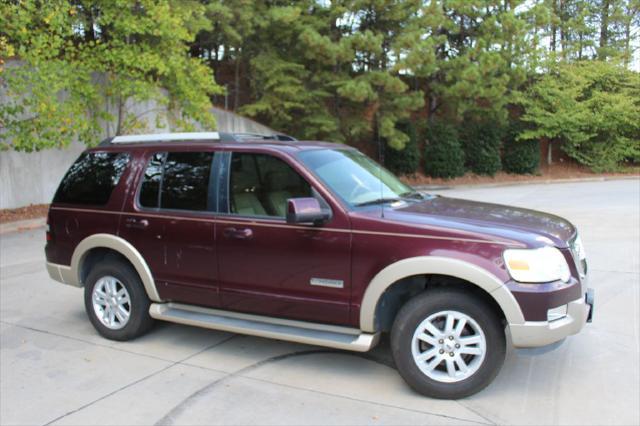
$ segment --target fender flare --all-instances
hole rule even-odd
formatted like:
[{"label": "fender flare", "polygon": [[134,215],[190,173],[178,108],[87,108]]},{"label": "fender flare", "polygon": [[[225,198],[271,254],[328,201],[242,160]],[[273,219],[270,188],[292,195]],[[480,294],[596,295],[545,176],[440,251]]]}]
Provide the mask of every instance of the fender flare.
[{"label": "fender flare", "polygon": [[432,256],[420,256],[401,260],[391,264],[380,271],[370,282],[363,297],[360,310],[360,330],[367,332],[375,332],[375,315],[378,302],[386,290],[392,285],[401,279],[412,276],[434,274],[455,277],[469,282],[486,291],[496,302],[502,310],[509,324],[524,324],[525,320],[519,305],[512,294],[506,287],[502,281],[484,269],[468,262],[452,258]]},{"label": "fender flare", "polygon": [[112,234],[101,233],[92,235],[82,240],[76,247],[73,253],[71,261],[71,270],[79,286],[83,285],[80,274],[80,268],[87,254],[91,249],[98,248],[105,248],[113,250],[124,256],[133,266],[140,277],[146,292],[150,300],[154,302],[162,302],[157,290],[151,271],[143,257],[135,248],[132,244],[122,238]]}]

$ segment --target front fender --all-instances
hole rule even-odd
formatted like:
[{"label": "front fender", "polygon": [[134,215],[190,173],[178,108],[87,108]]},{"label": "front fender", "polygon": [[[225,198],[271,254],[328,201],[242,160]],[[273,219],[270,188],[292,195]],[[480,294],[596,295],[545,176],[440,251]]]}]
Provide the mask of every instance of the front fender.
[{"label": "front fender", "polygon": [[457,259],[433,256],[419,256],[398,261],[384,268],[373,278],[366,290],[362,302],[360,312],[360,330],[367,332],[375,332],[375,313],[378,302],[386,289],[401,279],[417,275],[444,275],[461,279],[479,287],[488,293],[501,308],[509,324],[524,324],[524,316],[515,298],[502,282],[491,273],[473,264]]}]

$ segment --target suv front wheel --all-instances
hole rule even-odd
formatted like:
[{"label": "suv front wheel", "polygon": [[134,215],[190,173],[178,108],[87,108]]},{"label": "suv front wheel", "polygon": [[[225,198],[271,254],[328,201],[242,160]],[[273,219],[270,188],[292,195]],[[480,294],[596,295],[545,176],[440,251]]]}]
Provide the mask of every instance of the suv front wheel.
[{"label": "suv front wheel", "polygon": [[401,375],[410,386],[422,394],[436,398],[456,399],[471,395],[483,389],[496,377],[504,361],[506,349],[504,328],[500,320],[487,303],[469,293],[456,289],[437,288],[426,292],[412,299],[402,307],[394,322],[391,335],[391,347],[395,363]]},{"label": "suv front wheel", "polygon": [[95,328],[103,337],[113,340],[124,341],[132,339],[145,334],[152,326],[154,321],[149,314],[150,301],[147,296],[142,283],[137,273],[129,264],[113,258],[107,258],[92,268],[86,280],[84,294],[85,308],[91,322]]}]

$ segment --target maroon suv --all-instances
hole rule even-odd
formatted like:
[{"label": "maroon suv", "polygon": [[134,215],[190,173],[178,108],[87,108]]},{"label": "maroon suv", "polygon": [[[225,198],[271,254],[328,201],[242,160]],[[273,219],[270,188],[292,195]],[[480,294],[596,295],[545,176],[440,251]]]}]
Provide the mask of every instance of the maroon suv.
[{"label": "maroon suv", "polygon": [[103,337],[127,341],[150,330],[154,319],[354,351],[367,351],[376,345],[382,332],[390,332],[391,351],[400,374],[417,391],[436,398],[459,398],[481,390],[496,376],[505,358],[507,335],[515,348],[548,345],[578,332],[591,317],[593,292],[587,289],[585,252],[575,226],[560,217],[524,209],[428,195],[413,190],[363,154],[347,146],[321,142],[262,140],[212,132],[119,136],[86,151],[70,168],[56,193],[49,212],[46,251],[48,273],[55,280],[85,289],[85,308],[91,322]]}]

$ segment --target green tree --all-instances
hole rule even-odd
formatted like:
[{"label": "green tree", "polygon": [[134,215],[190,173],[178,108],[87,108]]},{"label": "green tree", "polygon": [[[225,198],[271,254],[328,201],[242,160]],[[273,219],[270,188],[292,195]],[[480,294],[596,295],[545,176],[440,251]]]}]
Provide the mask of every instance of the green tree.
[{"label": "green tree", "polygon": [[124,0],[55,0],[44,2],[31,0],[0,5],[0,34],[14,49],[19,62],[2,70],[2,85],[8,100],[0,106],[0,143],[18,150],[28,150],[64,146],[76,137],[91,144],[96,141],[103,125],[109,134],[118,134],[144,126],[145,117],[133,114],[129,108],[132,102],[152,100],[165,104],[171,118],[178,127],[191,128],[193,119],[208,127],[215,127],[215,121],[210,111],[209,95],[219,92],[209,69],[199,60],[188,56],[188,44],[207,23],[202,5],[194,1],[162,0],[141,0],[134,3]]},{"label": "green tree", "polygon": [[531,11],[524,6],[525,2],[518,0],[503,1],[499,0],[433,0],[423,4],[420,10],[407,25],[410,30],[403,38],[407,52],[400,60],[401,65],[423,81],[423,87],[429,99],[428,110],[431,117],[438,115],[454,121],[460,121],[466,116],[490,118],[500,121],[506,121],[506,105],[510,102],[512,94],[525,80],[529,65],[527,55],[534,48],[526,37]]},{"label": "green tree", "polygon": [[611,63],[595,61],[559,65],[556,71],[543,76],[534,84],[520,100],[525,112],[521,119],[533,127],[520,132],[519,140],[537,140],[545,138],[554,143],[560,143],[563,150],[574,159],[598,172],[615,170],[628,158],[640,158],[640,74]]}]

